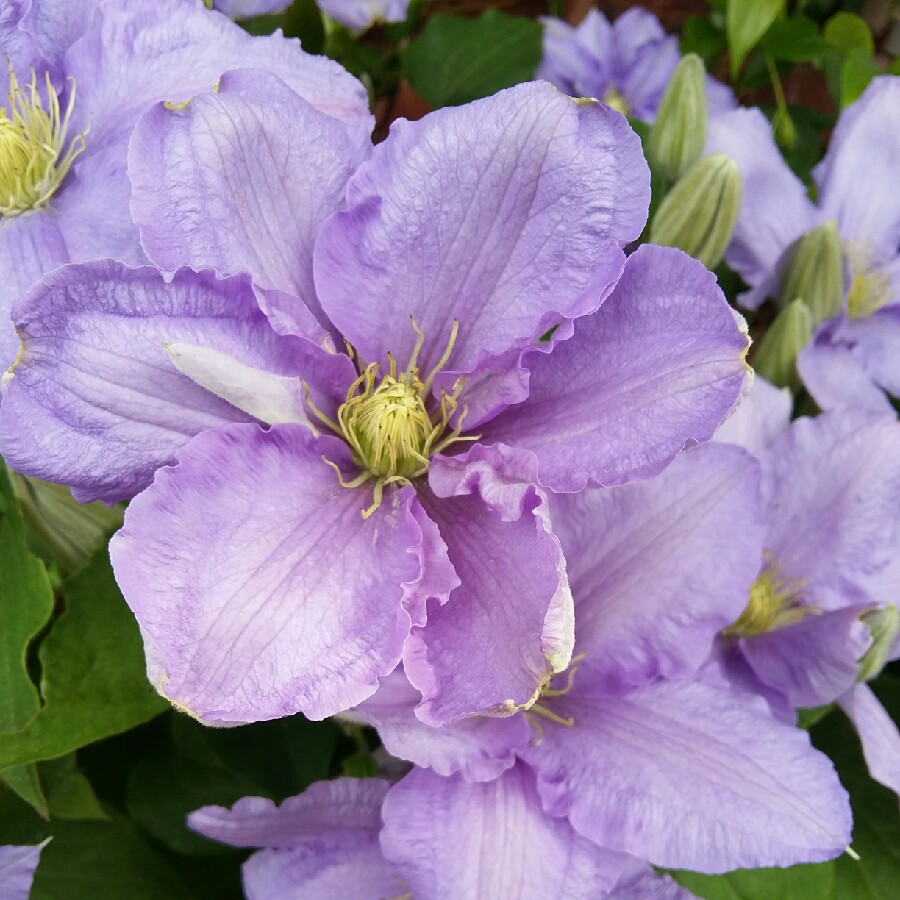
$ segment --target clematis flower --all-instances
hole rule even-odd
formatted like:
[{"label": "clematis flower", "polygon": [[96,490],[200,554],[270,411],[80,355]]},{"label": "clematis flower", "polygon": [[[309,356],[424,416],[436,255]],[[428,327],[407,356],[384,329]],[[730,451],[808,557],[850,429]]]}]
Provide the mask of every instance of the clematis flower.
[{"label": "clematis flower", "polygon": [[[601,849],[576,833],[565,820],[544,815],[530,774],[523,768],[512,770],[502,782],[465,785],[416,769],[393,788],[386,780],[344,778],[313,784],[301,795],[285,800],[279,807],[264,798],[246,797],[229,809],[207,806],[189,815],[188,824],[203,835],[235,847],[264,848],[247,859],[242,872],[245,895],[251,900],[274,900],[288,896],[300,900],[343,896],[361,900],[383,900],[388,897],[412,900],[439,900],[448,896],[465,900],[527,900],[557,895],[572,900],[605,897],[639,900],[686,900],[692,896],[636,860]],[[409,808],[412,817],[397,830],[398,816]],[[425,838],[417,830],[423,821],[427,823]],[[395,825],[382,828],[382,815]]]},{"label": "clematis flower", "polygon": [[335,21],[351,29],[364,29],[377,22],[402,22],[406,19],[410,0],[317,0],[317,5]]},{"label": "clematis flower", "polygon": [[[551,16],[542,18],[544,33],[543,58],[536,77],[550,82],[571,96],[597,98],[623,113],[649,122],[653,121],[663,95],[680,59],[677,36],[666,35],[656,16],[643,8],[633,7],[624,12],[611,24],[599,10],[592,8],[577,28]],[[733,107],[736,101],[729,87],[708,77],[707,82],[707,101],[710,111]]]},{"label": "clematis flower", "polygon": [[[461,812],[477,796],[508,805],[525,804],[551,828],[566,823],[601,849],[646,860],[653,865],[718,872],[738,867],[782,866],[834,857],[848,844],[850,824],[847,798],[828,759],[811,748],[806,733],[776,719],[758,696],[704,676],[722,622],[734,621],[756,576],[763,538],[758,463],[739,448],[710,444],[688,450],[653,480],[553,497],[550,509],[566,555],[574,600],[576,633],[573,662],[567,672],[547,680],[534,706],[510,718],[473,717],[439,728],[427,727],[413,713],[418,694],[399,671],[384,681],[378,692],[351,714],[375,726],[388,752],[421,766],[388,794],[382,845],[389,859],[403,864],[415,896],[417,884],[450,885],[457,873],[439,868],[429,847],[450,843],[463,868],[468,855],[458,848],[474,834],[490,834],[490,812],[471,822]],[[502,838],[517,843],[505,852],[528,859],[534,844],[524,833]],[[542,881],[534,896],[547,896],[549,882]]]},{"label": "clematis flower", "polygon": [[245,18],[281,12],[291,5],[292,0],[204,0],[207,6],[218,10],[228,16],[235,18]]},{"label": "clematis flower", "polygon": [[744,200],[726,260],[752,288],[740,301],[749,308],[756,308],[767,296],[776,296],[795,245],[804,235],[828,222],[835,224],[843,245],[847,275],[841,314],[822,322],[809,346],[799,355],[798,366],[802,379],[820,407],[857,406],[879,412],[892,410],[887,394],[900,395],[897,360],[900,346],[900,205],[896,192],[885,188],[895,178],[900,145],[900,77],[886,76],[874,79],[860,99],[841,114],[824,160],[812,173],[819,193],[817,205],[808,200],[805,187],[790,171],[775,146],[768,123],[759,110],[741,109],[722,113],[711,120],[706,152],[727,152],[737,163],[744,179]]},{"label": "clematis flower", "polygon": [[[99,257],[113,257],[132,264],[147,262],[128,208],[130,189],[126,171],[127,142],[137,117],[150,105],[163,100],[180,103],[197,92],[211,89],[226,69],[256,65],[273,72],[314,105],[366,133],[372,128],[364,87],[334,62],[303,53],[298,43],[279,36],[252,37],[221,15],[207,11],[199,0],[166,0],[142,5],[120,0],[74,4],[64,0],[37,0],[30,6],[17,0],[0,12],[0,58],[10,57],[8,89],[3,91],[0,139],[0,362],[5,369],[15,358],[17,343],[13,330],[4,324],[13,305],[39,277],[62,264]],[[0,91],[8,84],[0,78]]]},{"label": "clematis flower", "polygon": [[543,679],[568,665],[572,642],[571,603],[562,555],[548,518],[546,492],[646,478],[665,467],[687,442],[706,440],[744,390],[746,336],[708,271],[676,250],[644,247],[625,262],[621,247],[639,235],[646,216],[649,178],[637,139],[619,114],[597,103],[577,103],[544,83],[530,84],[411,123],[401,122],[350,177],[364,149],[350,145],[347,131],[261,72],[223,76],[219,89],[176,111],[157,106],[136,127],[130,154],[134,214],[150,257],[164,269],[211,267],[227,278],[181,269],[169,277],[108,263],[61,269],[20,306],[17,317],[24,346],[2,404],[2,448],[11,466],[73,487],[80,499],[135,497],[111,550],[119,583],[143,630],[151,680],[170,698],[208,722],[253,721],[297,712],[320,719],[361,702],[401,660],[425,697],[418,715],[436,724],[486,709],[505,714],[532,703]]},{"label": "clematis flower", "polygon": [[[877,673],[863,663],[878,651],[882,663],[900,647],[873,647],[877,624],[900,592],[900,568],[896,560],[900,541],[900,426],[892,416],[847,409],[789,423],[790,397],[759,380],[746,404],[717,433],[717,440],[748,445],[762,464],[766,523],[765,550],[745,610],[722,634],[726,675],[764,696],[785,718],[794,719],[794,710],[839,702],[856,725],[872,776],[900,794],[900,733],[863,681]],[[896,630],[886,636],[889,645]]]},{"label": "clematis flower", "polygon": [[27,900],[31,891],[35,871],[40,860],[41,852],[49,841],[49,839],[40,844],[31,846],[18,846],[8,845],[0,846],[0,883],[3,887],[3,895],[6,900]]}]

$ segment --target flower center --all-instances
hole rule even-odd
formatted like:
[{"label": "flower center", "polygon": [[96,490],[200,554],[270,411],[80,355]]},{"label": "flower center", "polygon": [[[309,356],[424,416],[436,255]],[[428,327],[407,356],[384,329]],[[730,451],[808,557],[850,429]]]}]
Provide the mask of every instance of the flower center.
[{"label": "flower center", "polygon": [[602,99],[603,103],[626,116],[629,116],[630,108],[628,102],[615,86],[610,86]]},{"label": "flower center", "polygon": [[869,249],[856,243],[847,247],[847,251],[852,279],[848,297],[848,314],[851,319],[858,319],[868,317],[888,303],[890,299],[891,285],[890,279],[884,268],[878,264]]},{"label": "flower center", "polygon": [[535,737],[531,742],[533,746],[537,746],[543,741],[544,729],[541,719],[565,727],[573,727],[575,723],[574,717],[564,717],[552,709],[552,699],[567,695],[571,691],[580,663],[584,658],[585,654],[580,654],[572,658],[569,668],[558,675],[565,675],[566,679],[565,683],[562,687],[554,688],[550,686],[555,675],[548,677],[535,693],[535,698],[530,704],[526,704],[521,710],[529,724],[535,730]]},{"label": "flower center", "polygon": [[[417,338],[408,366],[399,374],[393,356],[388,354],[389,372],[379,378],[380,365],[375,363],[368,364],[349,388],[344,402],[338,409],[335,421],[314,407],[307,390],[306,403],[316,418],[345,440],[361,473],[348,483],[338,471],[340,482],[345,487],[354,488],[374,479],[373,504],[362,512],[366,519],[380,506],[384,485],[391,483],[410,484],[428,471],[431,457],[455,442],[477,440],[479,435],[460,437],[461,426],[467,411],[465,405],[460,409],[458,400],[465,383],[465,378],[458,378],[449,393],[443,390],[439,401],[432,401],[431,390],[435,378],[448,362],[458,333],[458,322],[454,321],[447,346],[440,360],[423,381],[419,377],[418,358],[426,336],[411,319]],[[357,354],[348,346],[351,356],[359,364]],[[451,421],[459,409],[459,415],[451,428]]]},{"label": "flower center", "polygon": [[750,589],[749,602],[737,620],[722,632],[725,636],[739,638],[762,634],[800,621],[808,615],[819,613],[817,608],[803,604],[803,584],[801,580],[781,577],[777,562],[767,553],[766,565]]},{"label": "flower center", "polygon": [[86,130],[68,142],[68,130],[75,97],[74,81],[65,113],[61,112],[58,95],[46,73],[47,110],[38,90],[36,74],[33,69],[30,83],[24,88],[20,86],[10,62],[10,85],[8,108],[0,108],[0,216],[13,217],[46,205],[65,177],[77,156],[84,151]]}]

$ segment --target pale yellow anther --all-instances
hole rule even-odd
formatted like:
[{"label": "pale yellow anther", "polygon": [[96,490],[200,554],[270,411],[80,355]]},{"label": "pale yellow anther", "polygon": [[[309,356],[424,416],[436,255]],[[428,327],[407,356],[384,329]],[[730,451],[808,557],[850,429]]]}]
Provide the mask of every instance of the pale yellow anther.
[{"label": "pale yellow anther", "polygon": [[803,580],[781,577],[777,561],[768,553],[764,568],[751,587],[749,602],[737,620],[722,632],[725,636],[737,638],[748,637],[768,632],[797,623],[809,615],[818,614],[818,608],[804,603]]},{"label": "pale yellow anther", "polygon": [[7,107],[0,108],[0,216],[13,217],[45,206],[59,187],[76,159],[85,149],[87,130],[68,140],[68,130],[75,99],[75,84],[71,81],[71,93],[64,114],[60,107],[59,98],[48,73],[45,80],[46,96],[46,110],[38,88],[37,77],[33,69],[30,83],[24,87],[20,86],[10,61],[9,66],[10,87]]},{"label": "pale yellow anther", "polygon": [[851,319],[859,319],[868,317],[886,305],[891,300],[891,281],[885,268],[879,265],[867,248],[859,244],[849,244],[847,250],[851,275],[851,284],[848,295],[848,314]]}]

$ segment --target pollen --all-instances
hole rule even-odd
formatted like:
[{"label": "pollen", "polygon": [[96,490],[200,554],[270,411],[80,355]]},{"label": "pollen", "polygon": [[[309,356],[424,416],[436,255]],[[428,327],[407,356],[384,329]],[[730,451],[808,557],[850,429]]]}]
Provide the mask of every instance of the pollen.
[{"label": "pollen", "polygon": [[61,110],[59,98],[48,73],[46,77],[46,109],[40,93],[36,74],[33,69],[30,82],[24,87],[20,86],[10,62],[10,88],[7,107],[0,108],[0,216],[13,217],[45,206],[59,187],[76,159],[86,148],[86,131],[69,140],[68,131],[75,98],[74,81],[65,112]]},{"label": "pollen", "polygon": [[777,562],[768,553],[765,566],[750,589],[749,602],[737,620],[722,632],[724,636],[736,638],[749,637],[797,623],[807,616],[820,612],[817,608],[804,603],[803,581],[781,576]]},{"label": "pollen", "polygon": [[866,247],[855,244],[847,248],[852,281],[848,295],[848,314],[851,319],[861,319],[871,315],[890,302],[891,284],[887,271],[877,263],[872,254]]},{"label": "pollen", "polygon": [[[378,362],[365,366],[349,388],[344,402],[338,409],[335,420],[315,408],[307,389],[306,404],[317,419],[346,441],[361,474],[347,482],[338,470],[340,483],[346,488],[356,488],[372,480],[374,484],[373,504],[362,512],[367,519],[380,505],[385,485],[393,483],[410,484],[428,471],[431,457],[457,441],[477,440],[477,436],[461,437],[460,432],[467,408],[458,404],[465,380],[457,379],[449,392],[442,391],[439,401],[431,397],[433,381],[449,361],[458,331],[458,322],[454,321],[447,346],[440,360],[423,381],[419,375],[418,358],[426,337],[411,319],[417,340],[407,366],[400,372],[394,359],[389,353],[389,372],[382,374]],[[351,358],[361,367],[358,354],[348,347]]]}]

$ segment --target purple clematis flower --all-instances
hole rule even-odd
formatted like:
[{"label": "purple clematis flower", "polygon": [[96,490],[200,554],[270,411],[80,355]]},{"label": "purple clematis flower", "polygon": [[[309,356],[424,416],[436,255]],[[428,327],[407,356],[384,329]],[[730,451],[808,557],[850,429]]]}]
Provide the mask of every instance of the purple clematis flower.
[{"label": "purple clematis flower", "polygon": [[221,15],[206,10],[200,0],[169,0],[140,4],[119,0],[70,4],[69,0],[15,0],[0,12],[0,58],[9,56],[12,67],[1,87],[7,112],[0,161],[0,362],[5,369],[15,358],[17,343],[13,330],[2,325],[12,307],[41,276],[62,264],[100,257],[113,257],[134,265],[147,261],[128,209],[130,190],[126,169],[127,142],[137,117],[149,106],[162,100],[179,104],[197,92],[210,90],[225,70],[241,66],[259,66],[273,72],[316,107],[367,133],[372,124],[363,86],[334,62],[303,53],[298,42],[278,36],[252,37]]},{"label": "purple clematis flower", "polygon": [[210,6],[232,18],[245,18],[281,12],[291,5],[292,0],[203,0]]},{"label": "purple clematis flower", "polygon": [[4,900],[27,900],[30,894],[35,872],[40,860],[41,852],[49,841],[49,839],[40,844],[31,846],[16,846],[8,845],[0,846],[0,885],[2,885]]},{"label": "purple clematis flower", "polygon": [[[741,449],[710,444],[687,450],[654,480],[552,497],[551,514],[566,555],[575,605],[576,637],[572,667],[545,683],[536,704],[512,718],[474,717],[437,729],[422,724],[413,713],[418,694],[399,671],[384,681],[380,690],[353,713],[377,728],[387,751],[422,766],[392,791],[385,806],[382,843],[390,859],[403,863],[415,896],[416,884],[449,885],[451,873],[435,871],[425,845],[441,846],[455,833],[462,844],[476,826],[457,813],[469,796],[504,797],[503,802],[525,804],[555,825],[565,822],[600,848],[669,867],[718,872],[738,867],[783,866],[839,855],[849,840],[850,820],[847,799],[827,758],[811,748],[806,733],[776,719],[760,698],[703,674],[720,630],[743,606],[757,572],[763,537],[758,463]],[[510,852],[528,858],[532,845],[525,841]]]},{"label": "purple clematis flower", "polygon": [[406,19],[410,0],[317,0],[318,7],[337,22],[351,29],[364,29],[377,22],[402,22]]},{"label": "purple clematis flower", "polygon": [[[416,768],[394,787],[382,779],[342,779],[318,783],[276,807],[271,801],[256,797],[243,798],[230,809],[208,806],[189,815],[188,822],[195,831],[232,846],[262,848],[243,865],[243,887],[248,900],[308,900],[339,896],[365,900],[403,897],[409,900],[438,900],[450,896],[463,900],[527,900],[557,896],[573,900],[592,900],[603,897],[637,900],[685,900],[693,896],[637,860],[600,848],[574,831],[566,820],[544,815],[532,776],[523,766],[509,771],[505,778],[488,784],[466,784]],[[383,829],[382,815],[391,824]]]},{"label": "purple clematis flower", "polygon": [[[552,17],[541,18],[544,28],[544,55],[536,77],[549,81],[566,93],[578,97],[596,97],[627,115],[652,123],[667,86],[680,60],[677,37],[665,33],[658,19],[646,9],[634,7],[625,11],[611,24],[599,10],[592,8],[577,28]],[[730,88],[711,78],[707,79],[707,98],[710,110],[728,109],[735,105],[736,100]]]},{"label": "purple clematis flower", "polygon": [[740,167],[745,187],[743,204],[726,260],[752,286],[741,302],[754,309],[767,297],[776,295],[792,248],[804,234],[830,220],[835,222],[843,244],[848,275],[843,313],[819,325],[811,345],[801,352],[798,362],[801,377],[820,407],[857,406],[879,412],[892,410],[885,392],[900,397],[900,269],[900,201],[897,190],[886,189],[896,177],[900,148],[900,76],[885,76],[874,79],[860,99],[841,114],[824,160],[812,173],[818,190],[818,204],[809,201],[804,185],[789,170],[774,143],[768,122],[759,110],[743,109],[722,113],[711,120],[706,152],[727,152]]},{"label": "purple clematis flower", "polygon": [[895,601],[900,589],[900,424],[892,416],[847,409],[789,423],[790,397],[760,380],[743,406],[718,432],[717,440],[745,445],[756,455],[762,465],[766,524],[765,553],[745,611],[723,633],[724,666],[727,676],[765,696],[783,717],[793,720],[794,710],[839,702],[856,725],[872,776],[900,794],[900,734],[867,686],[860,683],[861,661],[873,643],[869,617]]},{"label": "purple clematis flower", "polygon": [[527,84],[468,106],[439,111],[417,123],[400,122],[352,176],[365,151],[339,126],[264,72],[238,72],[179,112],[157,106],[137,126],[131,148],[132,208],[149,256],[164,269],[211,266],[220,276],[180,269],[169,278],[107,262],[63,269],[47,280],[16,312],[24,349],[8,383],[0,423],[3,453],[12,466],[73,487],[80,499],[136,496],[111,550],[119,582],[143,630],[151,679],[173,700],[209,722],[253,721],[301,711],[317,719],[360,703],[401,660],[424,698],[418,715],[436,724],[487,709],[506,714],[533,702],[540,683],[569,663],[572,639],[571,602],[560,545],[549,524],[546,492],[647,478],[665,467],[687,442],[707,440],[744,390],[746,336],[708,271],[676,250],[645,247],[625,261],[621,247],[639,235],[646,216],[649,177],[636,137],[619,114],[597,103],[575,102],[544,83]]}]

